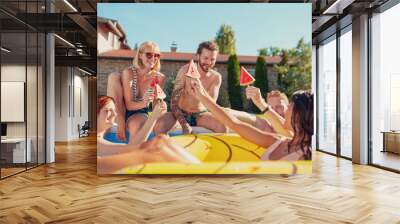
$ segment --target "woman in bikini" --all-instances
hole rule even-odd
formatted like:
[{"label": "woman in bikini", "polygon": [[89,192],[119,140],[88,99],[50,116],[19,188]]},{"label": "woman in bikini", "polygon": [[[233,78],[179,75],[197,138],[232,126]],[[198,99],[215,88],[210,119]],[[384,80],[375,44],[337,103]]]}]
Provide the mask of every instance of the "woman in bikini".
[{"label": "woman in bikini", "polygon": [[[164,162],[187,163],[200,163],[197,159],[186,151],[178,146],[173,144],[169,138],[163,135],[160,135],[151,140],[137,145],[114,143],[108,141],[104,139],[104,135],[114,124],[115,119],[117,115],[115,103],[112,97],[106,96],[99,96],[97,103],[97,154],[98,172],[102,174],[109,174],[128,166],[138,165],[147,163]],[[146,138],[154,126],[155,122],[162,114],[166,108],[161,104],[157,104],[154,109],[150,117],[145,123],[143,127],[138,134]]]},{"label": "woman in bikini", "polygon": [[[129,132],[129,136],[134,136],[135,136],[148,118],[149,106],[150,102],[155,103],[152,94],[154,84],[158,84],[163,89],[166,76],[159,72],[161,67],[160,60],[160,49],[155,43],[148,41],[141,44],[133,61],[133,65],[123,70],[122,74],[114,73],[110,74],[108,80],[107,95],[113,97],[116,104],[117,120],[117,136],[119,140],[125,140],[126,138],[125,134],[126,126]],[[134,138],[130,137],[129,140],[130,144],[133,139]],[[163,100],[162,104],[166,104]]]},{"label": "woman in bikini", "polygon": [[[268,149],[262,156],[262,160],[311,160],[311,140],[313,133],[313,94],[309,91],[298,91],[293,94],[291,102],[284,116],[284,126],[293,131],[293,137],[285,137],[258,129],[247,123],[240,121],[213,101],[204,89],[198,80],[193,80],[192,85],[191,92],[200,100],[215,117],[218,120],[233,130],[245,139],[255,144]],[[270,113],[271,111],[270,105],[267,104],[262,113]]]}]

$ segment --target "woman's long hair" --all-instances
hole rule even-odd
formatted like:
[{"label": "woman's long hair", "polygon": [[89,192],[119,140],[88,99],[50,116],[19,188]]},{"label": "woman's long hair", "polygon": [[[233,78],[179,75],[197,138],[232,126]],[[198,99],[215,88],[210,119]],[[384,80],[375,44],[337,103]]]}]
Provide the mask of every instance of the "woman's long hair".
[{"label": "woman's long hair", "polygon": [[299,140],[300,147],[304,155],[304,159],[311,160],[312,155],[311,148],[311,142],[313,133],[314,125],[313,121],[314,115],[313,113],[314,111],[313,93],[309,90],[305,91],[304,90],[300,90],[295,92],[292,96],[293,111],[292,114],[291,124],[293,128],[294,132],[294,136],[289,148],[290,150],[290,146],[293,142],[294,139]]}]

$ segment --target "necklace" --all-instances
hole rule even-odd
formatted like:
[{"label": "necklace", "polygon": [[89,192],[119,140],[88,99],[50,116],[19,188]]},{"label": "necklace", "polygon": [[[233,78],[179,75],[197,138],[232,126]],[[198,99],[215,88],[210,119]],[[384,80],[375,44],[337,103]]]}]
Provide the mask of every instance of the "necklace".
[{"label": "necklace", "polygon": [[[134,102],[138,102],[143,101],[143,97],[139,97],[137,96],[138,90],[138,72],[136,68],[132,66],[131,67],[133,73],[131,90],[132,94],[132,99]],[[157,73],[157,72],[153,70],[146,74],[147,75],[151,76],[155,73],[154,77],[152,77],[152,81],[151,82],[150,87],[152,87],[147,90],[148,93],[146,94],[152,94],[152,93],[154,90],[155,85],[158,84]]]},{"label": "necklace", "polygon": [[134,102],[138,102],[143,101],[143,98],[141,97],[137,97],[138,85],[138,78],[137,69],[132,66],[131,67],[133,73],[131,90],[132,94],[132,99]]}]

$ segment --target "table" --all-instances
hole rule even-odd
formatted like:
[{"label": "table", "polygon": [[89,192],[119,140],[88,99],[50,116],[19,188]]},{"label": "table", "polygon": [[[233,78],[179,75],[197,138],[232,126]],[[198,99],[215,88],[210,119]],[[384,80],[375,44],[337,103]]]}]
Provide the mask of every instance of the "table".
[{"label": "table", "polygon": [[400,131],[384,131],[380,132],[383,133],[383,151],[381,152],[390,152],[398,154],[400,154]]},{"label": "table", "polygon": [[[32,143],[30,138],[27,138],[25,143],[25,138],[8,138],[4,139],[1,139],[1,153],[2,159],[5,159],[7,163],[22,163],[31,162],[31,143]],[[25,151],[25,145],[27,141],[27,143],[26,154]]]}]

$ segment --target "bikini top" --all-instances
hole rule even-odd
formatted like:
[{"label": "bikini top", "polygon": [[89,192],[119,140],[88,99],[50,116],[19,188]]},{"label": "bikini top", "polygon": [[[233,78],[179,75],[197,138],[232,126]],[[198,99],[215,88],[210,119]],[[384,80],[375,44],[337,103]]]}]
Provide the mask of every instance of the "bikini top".
[{"label": "bikini top", "polygon": [[280,138],[267,148],[264,153],[261,157],[261,160],[269,160],[269,157],[272,152],[277,148],[281,145],[280,144],[284,141],[282,138]]},{"label": "bikini top", "polygon": [[[279,147],[287,138],[281,138],[275,142],[266,149],[264,153],[261,157],[261,160],[270,160],[270,158],[269,158],[273,151]],[[298,160],[297,155],[298,157],[298,153],[296,153],[296,151],[289,152],[289,144],[288,147],[284,150],[286,150],[286,155],[281,158],[280,160]],[[304,155],[302,157],[304,160]]]},{"label": "bikini top", "polygon": [[[132,75],[132,84],[131,89],[132,101],[134,102],[138,102],[143,101],[143,97],[139,97],[137,96],[138,90],[138,78],[137,69],[133,66],[128,67],[131,69],[133,74]],[[152,88],[153,88],[154,85],[159,83],[157,77],[160,73],[156,71],[157,76],[155,76],[151,84]]]}]

